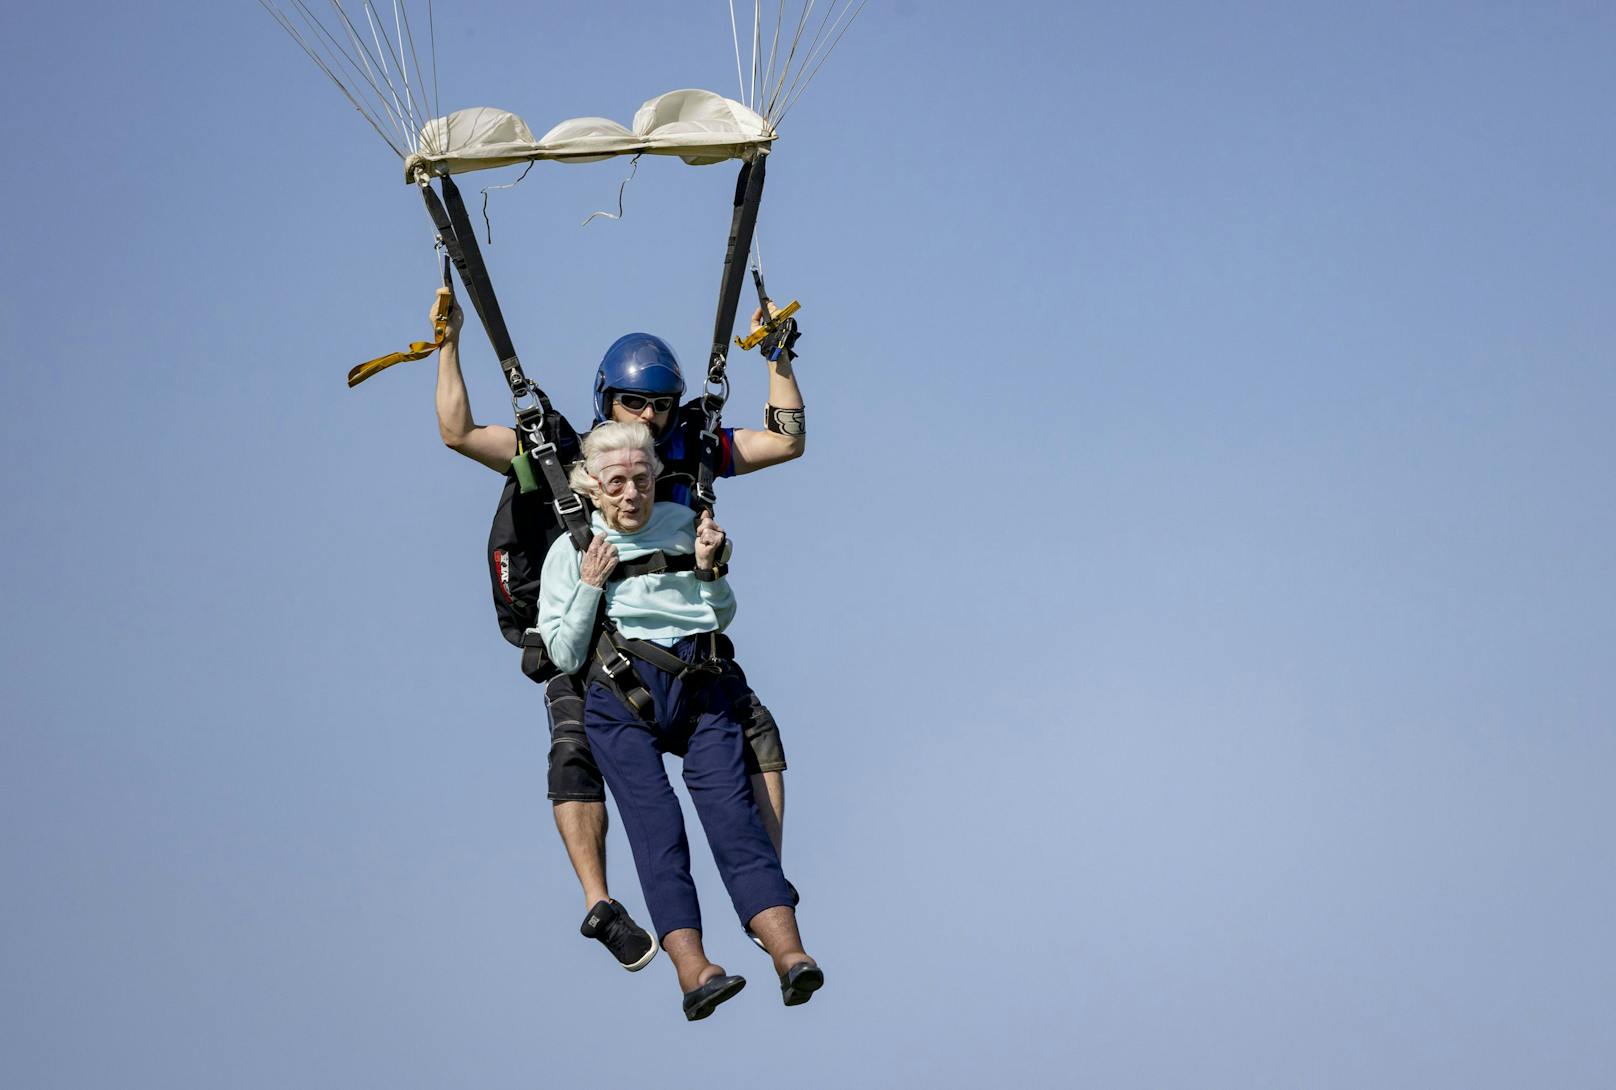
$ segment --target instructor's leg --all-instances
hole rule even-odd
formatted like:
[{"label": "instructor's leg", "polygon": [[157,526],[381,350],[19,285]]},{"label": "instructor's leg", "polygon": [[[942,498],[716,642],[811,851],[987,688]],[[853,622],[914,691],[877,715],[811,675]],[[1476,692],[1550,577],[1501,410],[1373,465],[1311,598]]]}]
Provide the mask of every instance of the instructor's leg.
[{"label": "instructor's leg", "polygon": [[771,712],[750,688],[739,665],[731,662],[732,681],[739,690],[733,706],[733,717],[745,726],[745,764],[766,830],[777,854],[783,859],[783,825],[785,802],[783,772],[787,766],[778,726]]},{"label": "instructor's leg", "polygon": [[610,898],[606,876],[605,844],[608,821],[603,780],[587,741],[583,726],[583,697],[577,678],[564,675],[553,678],[546,684],[545,699],[552,739],[549,754],[548,787],[557,829],[583,891],[586,908]]},{"label": "instructor's leg", "polygon": [[783,822],[785,802],[783,780],[783,773],[778,771],[751,774],[750,778],[753,792],[759,804],[759,809],[765,828],[778,856],[783,860]]},{"label": "instructor's leg", "polygon": [[610,900],[605,869],[605,844],[608,821],[605,802],[557,801],[553,805],[556,826],[569,858],[583,891],[586,908],[604,900]]}]

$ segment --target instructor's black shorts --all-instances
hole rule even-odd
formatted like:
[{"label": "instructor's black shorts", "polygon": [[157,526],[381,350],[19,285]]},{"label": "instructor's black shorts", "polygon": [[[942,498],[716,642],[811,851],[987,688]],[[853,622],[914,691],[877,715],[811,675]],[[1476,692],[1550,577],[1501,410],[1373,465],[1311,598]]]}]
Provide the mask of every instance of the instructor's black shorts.
[{"label": "instructor's black shorts", "polygon": [[[546,682],[545,699],[551,733],[548,775],[548,798],[553,801],[605,801],[604,781],[586,739],[583,726],[583,684],[573,675],[559,675]],[[736,718],[746,725],[745,763],[749,774],[786,770],[787,764],[777,725],[772,714],[747,684],[743,670],[731,658],[726,667],[734,672],[740,694],[735,707]],[[721,649],[728,650],[728,639],[720,636]]]}]

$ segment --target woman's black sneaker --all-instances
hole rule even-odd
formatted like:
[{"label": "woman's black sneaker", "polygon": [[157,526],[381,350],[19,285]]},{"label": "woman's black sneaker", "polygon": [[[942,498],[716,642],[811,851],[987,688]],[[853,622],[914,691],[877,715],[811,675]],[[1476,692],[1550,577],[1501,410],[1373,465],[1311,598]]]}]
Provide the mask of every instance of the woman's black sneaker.
[{"label": "woman's black sneaker", "polygon": [[652,936],[636,924],[624,909],[616,902],[601,900],[592,907],[579,931],[584,937],[599,940],[626,970],[632,972],[640,970],[652,961],[658,950],[658,945]]}]

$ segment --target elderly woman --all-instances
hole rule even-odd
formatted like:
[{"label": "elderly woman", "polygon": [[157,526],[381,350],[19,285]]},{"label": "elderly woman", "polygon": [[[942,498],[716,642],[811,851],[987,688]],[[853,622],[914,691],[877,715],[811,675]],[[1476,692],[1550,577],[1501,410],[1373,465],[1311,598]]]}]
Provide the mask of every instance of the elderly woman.
[{"label": "elderly woman", "polygon": [[[563,535],[550,550],[542,570],[538,625],[552,659],[565,673],[589,666],[584,718],[586,735],[621,816],[657,936],[676,967],[687,1018],[698,1021],[739,991],[746,982],[707,959],[680,806],[662,765],[664,752],[683,757],[683,777],[738,917],[772,955],[786,1005],[803,1004],[823,982],[823,974],[802,948],[788,885],[756,804],[744,760],[743,726],[731,713],[739,695],[732,675],[712,659],[713,636],[732,620],[736,603],[719,560],[725,534],[706,511],[699,517],[686,505],[653,501],[660,466],[649,429],[641,423],[609,422],[598,427],[582,441],[583,461],[573,470],[572,487],[595,502],[594,540],[583,554]],[[596,621],[603,606],[617,633],[602,632]]]}]

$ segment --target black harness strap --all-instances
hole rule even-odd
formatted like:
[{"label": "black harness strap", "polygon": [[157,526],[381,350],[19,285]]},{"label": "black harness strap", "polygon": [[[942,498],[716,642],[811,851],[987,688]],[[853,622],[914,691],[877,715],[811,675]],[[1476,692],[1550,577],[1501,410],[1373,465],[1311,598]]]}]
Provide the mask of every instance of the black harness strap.
[{"label": "black harness strap", "polygon": [[425,204],[497,355],[511,394],[519,441],[516,470],[524,491],[532,491],[541,477],[558,517],[579,551],[587,549],[593,536],[582,500],[571,489],[554,440],[560,434],[559,417],[541,388],[526,377],[508,331],[459,190],[447,173],[439,177],[443,199],[425,181],[420,186]]},{"label": "black harness strap", "polygon": [[727,356],[742,287],[747,256],[751,248],[766,170],[766,156],[760,156],[753,161],[744,163],[738,176],[733,205],[732,219],[720,288],[718,305],[704,393],[701,403],[705,424],[699,435],[700,452],[697,478],[693,490],[698,502],[710,508],[717,504],[714,487],[721,456],[721,413],[728,395]]},{"label": "black harness strap", "polygon": [[632,659],[636,658],[677,679],[686,678],[707,679],[720,675],[724,668],[715,633],[704,634],[708,642],[706,657],[694,662],[687,662],[665,648],[653,642],[623,637],[614,625],[601,626],[594,648],[589,678],[607,684],[641,720],[651,723],[654,715],[654,699],[633,667]]},{"label": "black harness strap", "polygon": [[[742,287],[746,259],[751,248],[765,175],[765,158],[743,163],[738,177],[704,393],[700,403],[704,420],[698,435],[698,465],[693,490],[698,502],[710,508],[717,502],[714,486],[721,458],[721,413],[728,395],[727,356]],[[609,621],[602,624],[595,646],[591,676],[606,682],[642,720],[650,721],[653,713],[652,698],[632,667],[631,656],[677,677],[718,674],[722,669],[716,634],[709,634],[708,657],[697,663],[687,663],[655,643],[624,638]],[[725,570],[719,567],[711,578],[720,577]],[[683,562],[680,556],[669,560]]]},{"label": "black harness strap", "polygon": [[615,582],[638,576],[674,572],[695,571],[696,563],[695,555],[688,553],[670,556],[659,550],[630,560],[619,561],[608,577],[608,581]]},{"label": "black harness strap", "polygon": [[[511,393],[518,437],[518,456],[513,465],[524,492],[537,486],[534,467],[574,545],[582,553],[594,538],[582,500],[571,489],[556,447],[560,419],[543,390],[524,375],[459,191],[449,174],[439,176],[442,200],[424,177],[420,186],[427,210],[489,338]],[[727,357],[747,256],[750,252],[765,175],[765,158],[761,156],[742,165],[737,181],[712,346],[701,407],[704,415],[694,493],[709,509],[717,502],[714,488],[721,457],[721,413],[728,394]],[[603,678],[643,720],[653,714],[651,695],[634,672],[630,655],[678,677],[721,671],[715,636],[707,658],[696,664],[686,663],[657,644],[624,638],[604,613],[604,596],[590,676]],[[695,570],[694,556],[667,557],[659,552],[618,565],[612,576],[613,581],[655,572]],[[523,641],[524,671],[533,676],[542,663],[544,645],[536,630],[529,630]],[[721,567],[708,578],[722,577]]]}]

